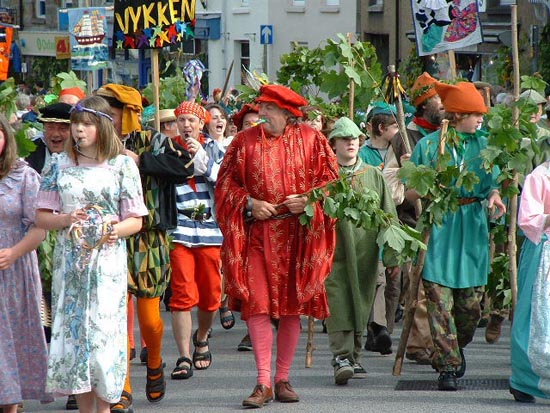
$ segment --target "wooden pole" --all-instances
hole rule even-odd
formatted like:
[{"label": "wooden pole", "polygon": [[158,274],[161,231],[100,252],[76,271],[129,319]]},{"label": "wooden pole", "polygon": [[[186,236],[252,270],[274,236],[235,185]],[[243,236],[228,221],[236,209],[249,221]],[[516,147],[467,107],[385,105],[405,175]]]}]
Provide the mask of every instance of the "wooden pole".
[{"label": "wooden pole", "polygon": [[[349,92],[349,117],[352,121],[354,118],[354,104],[355,84],[353,80],[354,79],[350,79]],[[346,37],[351,46],[352,43],[352,35],[351,33],[347,33]],[[352,68],[353,70],[354,62],[353,58],[350,62],[351,69]]]},{"label": "wooden pole", "polygon": [[308,335],[307,339],[306,350],[305,367],[307,368],[311,368],[313,363],[313,352],[315,349],[313,342],[314,328],[314,317],[312,316],[308,316]]},{"label": "wooden pole", "polygon": [[[418,256],[417,262],[411,271],[411,276],[409,284],[409,290],[406,297],[405,310],[404,309],[405,314],[403,322],[403,326],[397,350],[393,368],[393,375],[397,376],[401,375],[403,360],[408,339],[418,304],[418,293],[426,254],[426,250],[421,250]],[[424,230],[422,238],[422,242],[426,245],[428,245],[431,232],[430,230]]]},{"label": "wooden pole", "polygon": [[[403,142],[405,149],[407,153],[412,153],[412,147],[410,143],[406,129],[405,118],[402,97],[400,92],[398,89],[397,94],[396,108],[397,110],[397,118],[400,136]],[[388,72],[391,77],[397,76],[396,72],[395,65],[388,65]]]},{"label": "wooden pole", "polygon": [[222,91],[222,99],[224,99],[232,72],[234,64],[234,59],[231,63],[226,76]]},{"label": "wooden pole", "polygon": [[453,80],[457,78],[456,63],[456,59],[454,50],[449,50],[448,53],[449,63],[451,79]]},{"label": "wooden pole", "polygon": [[160,84],[159,65],[159,49],[151,49],[151,57],[152,75],[153,93],[153,97],[155,109],[154,126],[155,130],[160,131],[160,120],[159,115],[160,103],[159,82]]},{"label": "wooden pole", "polygon": [[[508,233],[508,251],[510,266],[510,282],[512,297],[512,315],[517,303],[517,258],[516,230],[517,222],[518,197],[516,193],[510,198],[509,209],[510,219]],[[515,101],[519,100],[520,88],[519,52],[518,41],[518,34],[517,27],[518,23],[517,16],[517,5],[511,5],[512,27],[512,49],[514,96]],[[519,130],[519,107],[513,106],[512,113],[513,123]],[[518,187],[518,173],[514,172],[512,183],[514,187]]]}]

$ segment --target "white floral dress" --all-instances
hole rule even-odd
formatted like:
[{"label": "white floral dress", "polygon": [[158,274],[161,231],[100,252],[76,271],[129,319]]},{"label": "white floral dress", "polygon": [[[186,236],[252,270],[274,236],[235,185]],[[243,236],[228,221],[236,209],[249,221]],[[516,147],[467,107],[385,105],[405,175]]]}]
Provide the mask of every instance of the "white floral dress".
[{"label": "white floral dress", "polygon": [[[119,400],[124,384],[127,367],[127,330],[126,326],[127,264],[125,240],[121,239],[114,245],[104,244],[98,248],[90,249],[83,248],[82,239],[69,235],[69,227],[58,232],[54,253],[52,291],[52,313],[53,317],[52,334],[48,364],[47,390],[57,395],[79,394],[93,391],[106,402],[115,402]],[[143,201],[139,172],[133,160],[125,156],[120,155],[99,165],[83,163],[77,165],[64,153],[52,155],[51,161],[44,169],[36,207],[66,213],[92,204],[100,207],[104,219],[123,219],[148,215]]]}]

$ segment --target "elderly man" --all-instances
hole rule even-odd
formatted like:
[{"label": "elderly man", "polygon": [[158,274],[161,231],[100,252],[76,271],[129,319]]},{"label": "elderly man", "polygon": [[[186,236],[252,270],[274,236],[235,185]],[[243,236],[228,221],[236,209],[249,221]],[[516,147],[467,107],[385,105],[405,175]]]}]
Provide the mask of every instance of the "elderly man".
[{"label": "elderly man", "polygon": [[[174,140],[186,148],[194,156],[195,176],[185,184],[177,187],[178,226],[172,235],[174,239],[174,248],[170,254],[173,273],[171,283],[172,295],[170,299],[170,308],[174,335],[180,356],[172,373],[172,379],[189,379],[193,374],[193,369],[204,370],[210,367],[212,360],[208,337],[213,319],[220,306],[221,298],[221,276],[220,247],[223,239],[215,218],[213,188],[225,150],[213,140],[205,136],[201,131],[209,119],[209,111],[194,102],[187,101],[181,103],[175,110],[176,120],[180,134]],[[193,325],[191,311],[196,305],[198,309],[198,329],[192,334]],[[191,357],[190,346],[191,336],[195,348]]]},{"label": "elderly man", "polygon": [[[169,242],[166,231],[175,228],[177,221],[175,202],[175,185],[185,182],[193,173],[192,163],[188,152],[167,137],[154,130],[143,130],[139,120],[142,109],[141,94],[133,88],[124,85],[106,84],[97,91],[97,95],[106,99],[111,107],[111,114],[116,129],[125,146],[125,154],[135,160],[140,172],[145,202],[150,214],[145,217],[142,230],[127,240],[129,277],[128,282],[128,291],[137,297],[137,308],[140,330],[147,344],[148,353],[147,364],[146,398],[151,402],[158,402],[164,397],[166,389],[161,354],[163,330],[163,324],[160,314],[159,303],[169,281],[170,275]],[[111,406],[111,413],[128,413],[133,412],[129,365],[121,401]]]},{"label": "elderly man", "polygon": [[[242,404],[246,407],[261,407],[274,397],[281,402],[296,402],[300,399],[289,383],[289,372],[300,334],[300,315],[310,315],[322,320],[328,316],[328,307],[324,281],[330,271],[335,243],[334,221],[323,214],[321,205],[313,204],[307,207],[313,216],[309,226],[300,225],[298,216],[306,209],[308,191],[325,185],[338,177],[337,163],[325,137],[321,133],[298,121],[302,114],[299,108],[307,104],[305,99],[288,88],[278,85],[264,85],[260,90],[259,113],[262,123],[237,134],[225,156],[216,187],[216,211],[223,234],[222,261],[226,281],[225,290],[232,300],[240,302],[241,317],[248,325],[257,367],[257,384],[252,393]],[[273,335],[271,318],[279,320],[277,335],[277,354],[274,393],[272,389],[271,366]]]}]

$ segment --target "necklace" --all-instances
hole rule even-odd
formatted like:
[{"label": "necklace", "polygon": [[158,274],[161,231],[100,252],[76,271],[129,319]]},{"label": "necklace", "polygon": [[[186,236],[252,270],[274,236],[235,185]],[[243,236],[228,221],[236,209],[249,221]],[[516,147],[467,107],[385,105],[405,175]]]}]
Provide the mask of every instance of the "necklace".
[{"label": "necklace", "polygon": [[97,156],[95,157],[90,156],[85,154],[81,152],[78,146],[75,146],[75,148],[76,152],[85,158],[97,161],[98,160]]}]

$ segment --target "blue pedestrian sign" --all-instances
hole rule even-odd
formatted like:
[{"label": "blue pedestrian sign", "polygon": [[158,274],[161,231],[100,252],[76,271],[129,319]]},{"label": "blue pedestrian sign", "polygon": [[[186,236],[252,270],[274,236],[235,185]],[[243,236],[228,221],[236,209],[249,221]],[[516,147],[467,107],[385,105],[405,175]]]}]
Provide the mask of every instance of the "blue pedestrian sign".
[{"label": "blue pedestrian sign", "polygon": [[260,44],[273,44],[273,26],[271,25],[261,25],[260,28]]}]

